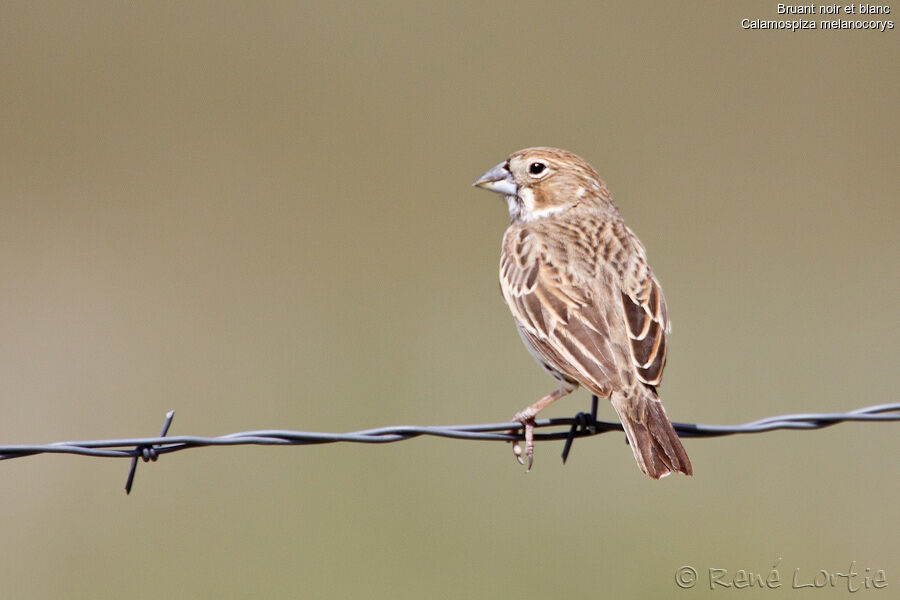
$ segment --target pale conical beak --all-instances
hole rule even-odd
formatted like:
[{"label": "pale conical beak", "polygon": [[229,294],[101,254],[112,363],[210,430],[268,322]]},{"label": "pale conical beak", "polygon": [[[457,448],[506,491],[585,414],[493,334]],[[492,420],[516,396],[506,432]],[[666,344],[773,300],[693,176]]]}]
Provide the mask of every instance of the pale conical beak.
[{"label": "pale conical beak", "polygon": [[510,172],[507,167],[507,163],[505,160],[485,173],[473,183],[473,187],[478,187],[498,193],[509,196],[517,194],[517,186]]}]

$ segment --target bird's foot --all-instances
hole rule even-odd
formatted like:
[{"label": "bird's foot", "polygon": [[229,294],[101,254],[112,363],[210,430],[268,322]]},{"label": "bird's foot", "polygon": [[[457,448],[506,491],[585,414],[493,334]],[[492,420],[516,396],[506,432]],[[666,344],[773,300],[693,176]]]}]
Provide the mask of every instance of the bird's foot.
[{"label": "bird's foot", "polygon": [[[519,440],[513,441],[513,450],[516,460],[522,465],[526,465],[526,472],[530,471],[533,465],[534,445],[534,430],[535,424],[534,415],[527,410],[516,413],[512,420],[521,423],[525,438],[524,453]],[[514,435],[519,430],[511,430]]]},{"label": "bird's foot", "polygon": [[[533,463],[535,418],[538,413],[558,399],[572,392],[578,384],[567,383],[562,387],[544,397],[525,409],[516,413],[512,420],[521,424],[524,432],[525,445],[524,453],[519,440],[513,441],[513,451],[518,462],[527,467],[527,471],[530,471]],[[510,431],[512,435],[518,434],[518,428]]]}]

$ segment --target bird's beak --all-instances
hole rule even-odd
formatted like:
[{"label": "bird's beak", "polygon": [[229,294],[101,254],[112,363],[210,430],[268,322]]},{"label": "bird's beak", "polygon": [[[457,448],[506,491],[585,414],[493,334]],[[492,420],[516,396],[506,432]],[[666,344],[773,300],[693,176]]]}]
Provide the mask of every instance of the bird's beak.
[{"label": "bird's beak", "polygon": [[508,196],[517,195],[517,186],[510,172],[507,167],[508,162],[504,161],[485,173],[473,183],[473,187],[478,187]]}]

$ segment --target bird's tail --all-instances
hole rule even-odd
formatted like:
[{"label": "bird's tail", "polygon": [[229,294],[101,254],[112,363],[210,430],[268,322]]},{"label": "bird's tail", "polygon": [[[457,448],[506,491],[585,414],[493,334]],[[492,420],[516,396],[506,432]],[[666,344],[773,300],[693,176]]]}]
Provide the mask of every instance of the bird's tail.
[{"label": "bird's tail", "polygon": [[692,464],[665,412],[661,401],[652,387],[638,385],[636,389],[614,393],[611,402],[622,422],[627,439],[639,467],[644,473],[655,480],[674,472],[679,472],[692,476]]}]

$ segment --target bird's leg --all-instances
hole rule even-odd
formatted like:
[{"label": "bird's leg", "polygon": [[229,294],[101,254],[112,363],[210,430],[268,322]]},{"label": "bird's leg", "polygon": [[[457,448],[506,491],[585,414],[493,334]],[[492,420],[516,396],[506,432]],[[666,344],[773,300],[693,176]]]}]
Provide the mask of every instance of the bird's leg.
[{"label": "bird's leg", "polygon": [[516,458],[519,463],[526,466],[529,472],[533,464],[534,444],[534,432],[535,416],[542,410],[560,398],[567,395],[572,392],[575,388],[562,387],[514,415],[513,420],[523,425],[525,441],[524,458],[522,449],[518,440],[513,442],[513,450]]}]

